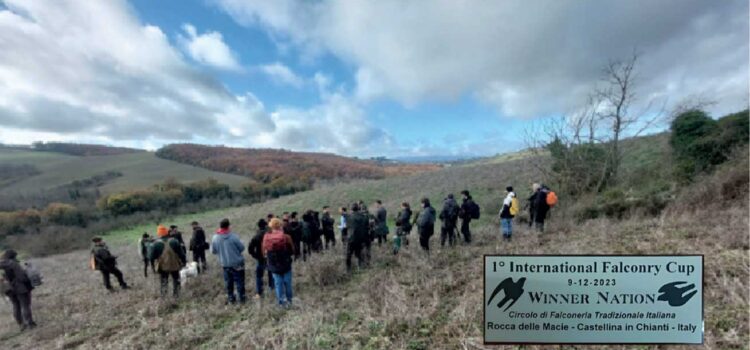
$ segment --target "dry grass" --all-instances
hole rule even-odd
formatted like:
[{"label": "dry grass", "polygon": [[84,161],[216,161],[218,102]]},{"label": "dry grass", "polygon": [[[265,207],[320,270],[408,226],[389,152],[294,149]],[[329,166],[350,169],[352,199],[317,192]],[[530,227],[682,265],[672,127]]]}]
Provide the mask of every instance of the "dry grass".
[{"label": "dry grass", "polygon": [[[517,226],[514,242],[502,243],[496,225],[489,220],[500,190],[516,177],[529,171],[519,171],[521,163],[498,165],[446,169],[435,176],[361,182],[307,192],[251,207],[234,209],[227,212],[247,243],[252,221],[270,211],[316,207],[325,203],[346,203],[357,197],[372,201],[381,194],[389,209],[406,198],[415,203],[420,195],[436,195],[468,187],[476,192],[483,209],[483,218],[474,229],[476,240],[472,245],[440,249],[436,237],[432,237],[433,255],[429,260],[417,247],[414,234],[410,246],[394,257],[387,247],[375,247],[372,267],[349,275],[344,271],[342,246],[294,266],[295,307],[290,312],[278,309],[272,297],[240,307],[224,307],[223,285],[213,258],[210,273],[188,283],[179,302],[158,300],[155,278],[143,279],[134,243],[116,245],[113,249],[119,257],[127,279],[134,287],[132,291],[108,294],[101,285],[99,274],[86,269],[87,251],[79,251],[38,260],[47,281],[34,295],[39,329],[21,335],[5,309],[0,317],[0,348],[39,349],[57,348],[174,349],[200,348],[277,349],[482,349],[482,255],[498,253],[528,254],[543,253],[578,254],[642,254],[705,253],[705,300],[706,332],[704,349],[745,349],[748,343],[748,280],[750,273],[747,194],[718,210],[672,208],[660,217],[619,221],[596,219],[577,226],[562,215],[555,215],[549,224],[549,233],[541,236]],[[642,349],[686,349],[695,347],[681,346],[641,346]],[[213,213],[204,216],[205,222],[217,222],[225,213]],[[248,288],[253,290],[253,262],[248,267]],[[611,346],[607,349],[632,348],[627,346]],[[523,349],[540,349],[545,347],[527,346]]]}]

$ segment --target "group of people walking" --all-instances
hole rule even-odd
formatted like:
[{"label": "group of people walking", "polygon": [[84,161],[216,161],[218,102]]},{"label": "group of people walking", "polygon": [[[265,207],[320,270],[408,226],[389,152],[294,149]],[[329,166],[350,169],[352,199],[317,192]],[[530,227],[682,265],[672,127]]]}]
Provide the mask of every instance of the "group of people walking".
[{"label": "group of people walking", "polygon": [[[292,306],[292,266],[295,261],[308,261],[312,255],[336,248],[335,227],[338,227],[345,252],[345,264],[348,271],[352,271],[352,261],[356,256],[359,268],[369,267],[373,244],[377,241],[379,247],[388,242],[388,212],[379,199],[374,202],[372,213],[361,199],[347,207],[340,207],[338,226],[328,206],[322,207],[322,213],[308,209],[299,217],[297,212],[285,212],[280,216],[270,214],[257,222],[257,231],[247,245],[247,253],[256,260],[255,275],[255,298],[263,298],[266,285],[275,291],[278,304],[284,307]],[[191,222],[192,235],[187,246],[177,226],[157,226],[155,239],[147,233],[143,234],[138,244],[145,278],[151,272],[159,275],[161,296],[166,297],[171,279],[173,297],[179,297],[181,285],[180,271],[187,265],[187,252],[191,252],[198,274],[207,272],[206,251],[216,255],[223,274],[228,304],[246,303],[244,243],[233,230],[228,219],[222,219],[209,244],[204,230],[198,222]],[[439,214],[427,197],[420,199],[420,207],[415,215],[408,201],[401,203],[399,213],[394,217],[396,230],[392,245],[392,254],[398,254],[403,245],[408,246],[410,232],[416,225],[420,248],[430,257],[430,238],[434,235],[436,219],[440,219],[440,245],[457,245],[459,233],[467,245],[472,241],[470,222],[480,218],[480,208],[466,189],[461,193],[461,205],[450,193],[444,198]],[[20,267],[14,251],[8,249],[0,258],[0,269],[3,273],[3,290],[13,303],[15,319],[23,329],[35,326],[31,313],[31,291],[33,287],[24,269]],[[111,276],[115,277],[121,289],[130,289],[117,265],[117,257],[113,255],[101,237],[94,237],[91,252],[91,268],[101,272],[105,288],[112,292]],[[526,205],[529,211],[529,227],[534,227],[541,233],[544,229],[544,222],[550,209],[557,201],[556,194],[546,186],[534,183]],[[511,240],[513,219],[521,209],[512,186],[508,186],[499,213],[502,236],[506,240]]]}]

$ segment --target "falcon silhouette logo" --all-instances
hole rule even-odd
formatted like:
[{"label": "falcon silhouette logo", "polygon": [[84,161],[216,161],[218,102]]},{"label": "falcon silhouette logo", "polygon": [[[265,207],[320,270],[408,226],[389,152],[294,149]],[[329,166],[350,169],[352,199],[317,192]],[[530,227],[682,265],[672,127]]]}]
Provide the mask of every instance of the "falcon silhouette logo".
[{"label": "falcon silhouette logo", "polygon": [[695,288],[695,284],[691,284],[681,287],[677,286],[688,283],[684,281],[677,281],[663,285],[658,291],[660,294],[657,300],[667,301],[670,306],[677,307],[686,304],[697,292],[697,290],[692,290]]},{"label": "falcon silhouette logo", "polygon": [[501,291],[503,291],[505,296],[497,305],[499,309],[509,301],[513,301],[502,311],[507,311],[522,295],[524,290],[523,288],[526,278],[524,277],[520,278],[517,282],[513,282],[512,278],[509,277],[500,282],[494,290],[491,295],[488,301],[487,305],[489,305],[497,294]]}]

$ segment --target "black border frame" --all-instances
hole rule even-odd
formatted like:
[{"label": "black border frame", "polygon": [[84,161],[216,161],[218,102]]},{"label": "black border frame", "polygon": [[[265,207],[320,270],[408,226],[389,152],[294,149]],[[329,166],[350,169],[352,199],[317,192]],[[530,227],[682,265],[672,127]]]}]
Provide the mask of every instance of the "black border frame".
[{"label": "black border frame", "polygon": [[[700,346],[705,345],[705,254],[483,254],[482,269],[483,288],[482,291],[483,316],[482,321],[482,335],[483,345],[677,345]],[[699,256],[701,259],[701,312],[702,322],[701,343],[672,343],[664,342],[648,343],[626,342],[616,343],[618,342],[598,343],[554,342],[486,342],[486,306],[484,302],[486,290],[486,269],[487,257],[512,257],[514,256],[526,256],[583,257],[695,257]]]}]

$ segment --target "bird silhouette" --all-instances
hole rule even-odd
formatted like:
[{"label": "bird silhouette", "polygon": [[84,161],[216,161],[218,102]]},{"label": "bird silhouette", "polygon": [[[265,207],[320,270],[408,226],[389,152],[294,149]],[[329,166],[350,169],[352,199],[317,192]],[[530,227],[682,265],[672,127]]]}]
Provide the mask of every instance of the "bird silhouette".
[{"label": "bird silhouette", "polygon": [[688,283],[684,281],[676,281],[664,285],[657,291],[662,294],[656,300],[667,301],[669,305],[674,307],[683,305],[689,301],[697,292],[697,290],[684,294],[686,292],[691,290],[695,288],[695,284],[690,284],[683,287],[676,287],[679,285]]},{"label": "bird silhouette", "polygon": [[497,305],[499,309],[506,303],[510,300],[512,301],[503,311],[508,310],[522,295],[524,290],[523,288],[526,278],[524,277],[520,278],[517,282],[513,282],[512,278],[509,277],[500,282],[494,290],[491,295],[488,301],[488,306],[492,301],[493,299],[501,290],[504,291],[505,296]]}]

